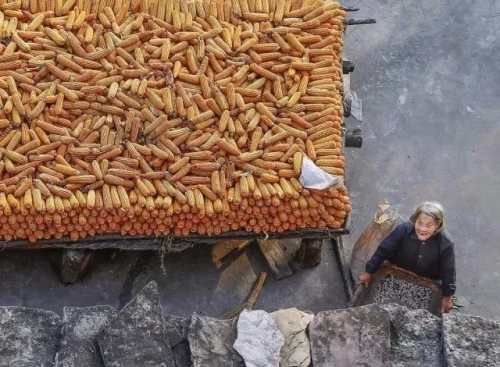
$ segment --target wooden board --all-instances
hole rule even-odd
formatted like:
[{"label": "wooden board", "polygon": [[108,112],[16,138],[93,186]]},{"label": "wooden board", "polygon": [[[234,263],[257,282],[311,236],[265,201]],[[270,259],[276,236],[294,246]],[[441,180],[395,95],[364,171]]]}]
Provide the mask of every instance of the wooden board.
[{"label": "wooden board", "polygon": [[293,271],[289,266],[285,255],[279,244],[273,240],[258,240],[259,247],[267,262],[276,279],[279,280],[289,276],[293,275]]},{"label": "wooden board", "polygon": [[230,240],[217,243],[212,246],[212,261],[218,270],[222,266],[227,262],[239,256],[253,240]]},{"label": "wooden board", "polygon": [[373,220],[363,232],[358,239],[353,248],[351,260],[351,273],[354,280],[356,281],[359,275],[365,271],[366,262],[369,261],[375,251],[379,245],[394,228],[398,217],[397,211],[387,203],[381,203]]}]

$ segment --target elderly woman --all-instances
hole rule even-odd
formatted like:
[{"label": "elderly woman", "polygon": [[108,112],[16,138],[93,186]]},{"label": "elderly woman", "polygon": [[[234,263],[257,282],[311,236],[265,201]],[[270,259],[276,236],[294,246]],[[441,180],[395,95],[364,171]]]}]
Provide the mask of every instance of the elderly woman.
[{"label": "elderly woman", "polygon": [[366,271],[360,275],[359,280],[368,286],[372,276],[378,269],[382,262],[387,260],[396,265],[411,271],[421,276],[433,279],[436,283],[441,284],[443,297],[441,309],[443,313],[449,312],[453,306],[453,296],[456,290],[455,281],[455,265],[454,244],[444,227],[444,208],[439,202],[424,202],[417,209],[414,214],[410,217],[410,221],[400,225],[384,239],[366,265]]}]

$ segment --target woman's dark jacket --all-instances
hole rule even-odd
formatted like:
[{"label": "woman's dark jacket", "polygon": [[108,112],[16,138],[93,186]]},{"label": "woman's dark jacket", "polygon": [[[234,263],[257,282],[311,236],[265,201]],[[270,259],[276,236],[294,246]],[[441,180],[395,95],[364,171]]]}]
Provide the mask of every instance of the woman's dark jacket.
[{"label": "woman's dark jacket", "polygon": [[413,223],[409,222],[405,222],[398,226],[394,231],[389,234],[379,246],[371,259],[366,265],[366,271],[371,274],[375,273],[383,261],[387,260],[396,265],[411,271],[421,276],[433,279],[440,279],[442,282],[442,290],[443,296],[450,296],[454,295],[456,289],[455,282],[455,265],[454,244],[449,235],[445,232],[436,234],[424,242],[419,240],[416,234]]}]

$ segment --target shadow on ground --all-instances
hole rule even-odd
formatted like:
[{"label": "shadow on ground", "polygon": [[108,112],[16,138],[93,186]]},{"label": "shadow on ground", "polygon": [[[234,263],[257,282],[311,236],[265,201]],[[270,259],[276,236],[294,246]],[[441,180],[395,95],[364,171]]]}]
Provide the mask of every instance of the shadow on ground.
[{"label": "shadow on ground", "polygon": [[[102,303],[120,309],[141,289],[153,279],[158,283],[165,313],[187,316],[195,312],[202,315],[221,316],[227,309],[243,303],[260,271],[268,271],[269,275],[255,308],[271,311],[283,308],[294,307],[315,312],[345,307],[347,301],[341,276],[332,244],[328,243],[323,249],[323,261],[318,267],[311,269],[300,269],[296,264],[292,263],[295,274],[291,277],[276,282],[257,246],[250,245],[245,252],[231,263],[217,269],[212,262],[211,246],[201,246],[178,253],[172,253],[165,256],[163,261],[165,273],[162,269],[159,253],[152,251],[133,252],[105,250],[97,251],[92,260],[90,273],[78,283],[73,285],[60,284],[59,275],[49,259],[56,257],[56,250],[5,251],[0,254],[0,305],[12,305],[43,308],[61,314],[64,306],[91,306]],[[298,243],[290,243],[290,247],[296,247]]]}]

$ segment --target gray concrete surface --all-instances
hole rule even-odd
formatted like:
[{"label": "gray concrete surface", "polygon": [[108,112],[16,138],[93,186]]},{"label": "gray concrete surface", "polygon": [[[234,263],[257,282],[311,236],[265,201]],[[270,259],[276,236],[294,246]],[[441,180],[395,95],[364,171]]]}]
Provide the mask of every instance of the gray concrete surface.
[{"label": "gray concrete surface", "polygon": [[[346,242],[352,246],[375,212],[377,203],[385,199],[398,206],[402,218],[407,219],[415,207],[423,200],[440,200],[448,210],[448,227],[455,241],[457,260],[457,294],[465,313],[500,318],[500,226],[497,221],[500,216],[500,123],[500,59],[500,1],[490,0],[447,1],[346,0],[343,5],[360,5],[362,10],[354,16],[377,18],[377,24],[348,27],[345,39],[345,53],[357,65],[351,80],[352,87],[363,100],[363,114],[364,144],[362,149],[347,149],[347,177],[354,208],[354,233]],[[357,124],[351,117],[347,124]]]},{"label": "gray concrete surface", "polygon": [[[53,250],[5,251],[0,254],[0,306],[12,305],[43,308],[61,314],[63,307],[89,306],[104,304],[120,309],[151,280],[156,280],[161,296],[164,313],[187,316],[193,313],[215,317],[220,316],[228,309],[243,303],[261,270],[269,273],[255,308],[271,312],[283,308],[295,307],[315,312],[345,307],[347,301],[343,284],[332,244],[324,246],[322,263],[314,269],[301,269],[292,260],[293,276],[279,281],[275,280],[257,246],[251,244],[244,254],[218,269],[211,262],[212,255],[210,246],[201,246],[178,253],[169,254],[164,257],[165,274],[161,268],[160,256],[157,252],[149,251],[138,252],[101,250],[94,255],[89,274],[76,285],[64,285],[60,283],[59,276],[50,259],[59,253]],[[290,255],[300,243],[288,242],[287,251]]]}]

